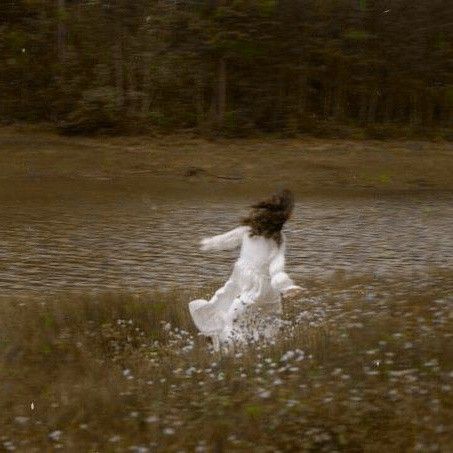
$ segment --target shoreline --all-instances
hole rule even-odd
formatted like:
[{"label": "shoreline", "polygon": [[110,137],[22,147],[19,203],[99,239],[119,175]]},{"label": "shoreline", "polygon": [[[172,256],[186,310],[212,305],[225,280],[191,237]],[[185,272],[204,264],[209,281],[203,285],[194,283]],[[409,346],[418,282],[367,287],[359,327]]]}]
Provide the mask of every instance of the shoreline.
[{"label": "shoreline", "polygon": [[[47,132],[11,128],[0,128],[0,185],[2,193],[26,193],[28,185],[33,191],[40,187],[65,191],[67,186],[72,191],[94,190],[146,194],[153,196],[186,196],[190,194],[208,198],[213,196],[239,198],[264,194],[283,186],[291,187],[298,196],[382,196],[430,194],[450,194],[453,190],[453,144],[445,142],[410,141],[330,140],[309,138],[299,139],[222,139],[215,142],[192,137],[170,136],[160,138],[138,137],[99,137],[95,138],[65,137]],[[11,181],[21,184],[12,187]]]}]

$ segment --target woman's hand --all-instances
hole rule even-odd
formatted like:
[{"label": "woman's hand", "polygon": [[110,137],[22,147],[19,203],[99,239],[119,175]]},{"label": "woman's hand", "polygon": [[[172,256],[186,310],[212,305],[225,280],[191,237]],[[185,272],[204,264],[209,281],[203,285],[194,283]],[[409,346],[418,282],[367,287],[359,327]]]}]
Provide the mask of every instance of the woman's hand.
[{"label": "woman's hand", "polygon": [[294,286],[291,286],[282,293],[282,296],[284,300],[291,300],[301,295],[303,288],[297,285],[292,285]]},{"label": "woman's hand", "polygon": [[209,238],[202,238],[199,244],[200,246],[200,250],[203,251],[209,251]]}]

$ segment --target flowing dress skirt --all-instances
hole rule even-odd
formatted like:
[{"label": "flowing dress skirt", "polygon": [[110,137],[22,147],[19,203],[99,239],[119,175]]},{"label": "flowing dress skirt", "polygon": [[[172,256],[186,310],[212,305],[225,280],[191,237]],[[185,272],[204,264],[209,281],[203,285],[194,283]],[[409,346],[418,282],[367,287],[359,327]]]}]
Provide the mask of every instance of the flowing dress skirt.
[{"label": "flowing dress skirt", "polygon": [[228,345],[258,341],[263,338],[268,339],[275,335],[279,328],[279,316],[281,312],[281,300],[280,293],[271,286],[271,279],[268,272],[261,272],[238,261],[235,265],[232,275],[223,287],[219,289],[209,301],[202,299],[192,301],[189,305],[189,310],[195,324],[202,334],[212,337],[215,350],[221,344]]}]

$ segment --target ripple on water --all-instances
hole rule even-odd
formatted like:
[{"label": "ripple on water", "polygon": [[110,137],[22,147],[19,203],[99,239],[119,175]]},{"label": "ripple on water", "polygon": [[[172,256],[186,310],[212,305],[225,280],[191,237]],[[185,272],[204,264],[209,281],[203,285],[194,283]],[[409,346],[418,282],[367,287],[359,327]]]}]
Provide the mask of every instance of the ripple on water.
[{"label": "ripple on water", "polygon": [[[3,206],[0,228],[0,286],[4,292],[74,289],[137,289],[199,286],[228,276],[235,256],[234,252],[211,254],[201,254],[197,248],[199,237],[222,232],[234,226],[246,207],[246,203],[219,203],[196,201],[160,203],[150,210],[147,202],[132,201],[125,203],[82,203],[67,205]],[[431,268],[450,268],[453,262],[452,209],[450,199],[406,199],[321,199],[317,198],[300,201],[287,229],[288,241],[288,266],[295,279],[322,275],[340,270],[356,273],[374,273],[380,275],[394,275],[400,273],[426,273]]]}]

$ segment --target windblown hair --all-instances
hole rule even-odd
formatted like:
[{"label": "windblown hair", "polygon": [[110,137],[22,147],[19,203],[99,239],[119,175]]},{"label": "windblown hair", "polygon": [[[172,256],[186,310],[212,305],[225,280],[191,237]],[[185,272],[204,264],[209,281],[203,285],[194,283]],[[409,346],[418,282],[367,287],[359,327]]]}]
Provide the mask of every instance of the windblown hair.
[{"label": "windblown hair", "polygon": [[242,219],[242,225],[248,225],[251,229],[251,236],[263,236],[275,240],[280,247],[282,241],[282,235],[281,231],[284,224],[290,217],[292,213],[294,205],[294,198],[293,193],[289,190],[285,189],[274,194],[267,199],[252,205],[252,210],[249,216]]}]

